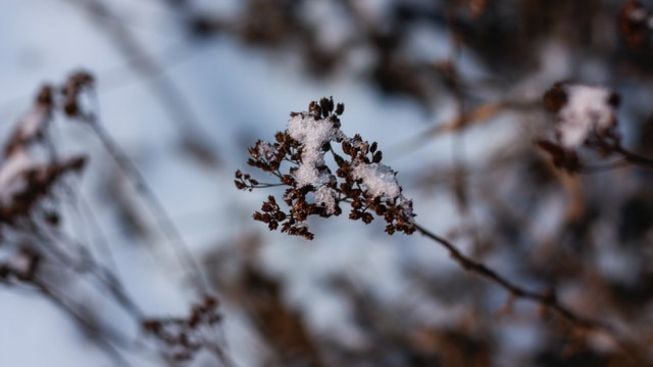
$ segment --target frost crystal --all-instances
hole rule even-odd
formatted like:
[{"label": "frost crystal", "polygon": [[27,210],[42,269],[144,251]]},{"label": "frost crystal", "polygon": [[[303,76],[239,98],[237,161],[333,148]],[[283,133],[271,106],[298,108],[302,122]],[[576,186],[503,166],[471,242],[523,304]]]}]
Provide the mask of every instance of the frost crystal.
[{"label": "frost crystal", "polygon": [[616,122],[616,118],[615,103],[611,102],[613,94],[610,90],[601,87],[580,85],[570,85],[565,87],[565,91],[567,96],[567,101],[565,105],[559,112],[559,122],[557,130],[558,136],[562,145],[566,148],[575,148],[583,144],[592,132],[602,133],[613,127]]},{"label": "frost crystal", "polygon": [[376,163],[369,164],[361,163],[354,167],[353,172],[354,178],[362,180],[364,186],[369,194],[375,197],[379,197],[383,196],[393,200],[401,195],[401,190],[396,178],[396,173],[389,167],[385,165]]}]

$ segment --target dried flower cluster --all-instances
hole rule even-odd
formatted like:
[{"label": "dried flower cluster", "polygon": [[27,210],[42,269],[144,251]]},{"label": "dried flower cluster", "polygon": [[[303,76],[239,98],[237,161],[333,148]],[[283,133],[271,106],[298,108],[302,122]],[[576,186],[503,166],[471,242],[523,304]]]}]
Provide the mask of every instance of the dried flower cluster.
[{"label": "dried flower cluster", "polygon": [[642,3],[636,0],[630,0],[626,2],[619,15],[618,20],[619,31],[626,42],[629,46],[634,48],[643,47],[650,43],[651,35],[653,28],[653,15],[646,9]]},{"label": "dried flower cluster", "polygon": [[164,354],[173,361],[178,362],[191,360],[195,354],[204,348],[211,348],[211,344],[209,340],[215,336],[212,333],[214,326],[221,321],[222,317],[218,311],[219,305],[218,301],[214,298],[210,296],[206,296],[202,302],[193,306],[189,315],[184,318],[170,318],[148,319],[142,322],[143,329],[147,334],[156,338],[163,346]]},{"label": "dried flower cluster", "polygon": [[[66,177],[83,171],[87,160],[83,155],[63,156],[58,150],[52,132],[57,116],[66,121],[84,122],[92,128],[97,127],[94,111],[85,99],[93,90],[94,78],[87,72],[72,73],[61,85],[46,85],[41,88],[29,112],[21,118],[3,147],[0,165],[0,239],[0,285],[25,287],[33,290],[52,302],[68,314],[82,327],[117,361],[121,359],[115,348],[125,341],[120,334],[101,324],[77,305],[76,292],[67,293],[69,285],[65,275],[83,278],[116,303],[150,334],[155,336],[164,357],[178,361],[190,360],[198,350],[208,350],[223,359],[222,351],[214,335],[216,326],[221,319],[216,298],[207,295],[201,304],[194,306],[188,318],[170,319],[147,319],[125,288],[119,277],[95,258],[94,253],[68,233],[68,228],[62,225],[64,206],[77,204],[65,202],[63,194],[75,195]],[[49,279],[54,269],[59,279]],[[113,144],[111,149],[119,149]]]},{"label": "dried flower cluster", "polygon": [[66,181],[67,176],[79,174],[85,169],[86,158],[80,155],[62,156],[58,153],[51,136],[52,124],[58,113],[69,118],[71,115],[65,106],[74,104],[80,89],[85,82],[76,83],[80,85],[75,93],[66,93],[72,80],[89,80],[90,76],[86,73],[76,73],[60,87],[49,85],[41,87],[35,98],[29,111],[22,116],[4,144],[0,166],[0,236],[3,240],[0,255],[0,283],[9,286],[29,286],[50,298],[55,297],[43,282],[42,268],[57,268],[74,271],[89,267],[93,260],[77,248],[73,249],[53,239],[49,234],[60,233],[61,211],[59,200],[62,188],[69,188]]},{"label": "dried flower cluster", "polygon": [[77,100],[81,90],[93,80],[88,73],[80,72],[72,75],[58,93],[56,88],[48,85],[42,87],[36,98],[32,109],[21,119],[4,148],[2,164],[0,166],[0,223],[13,224],[39,212],[36,207],[43,199],[49,195],[57,182],[68,173],[82,171],[86,159],[81,156],[62,158],[57,157],[52,150],[48,136],[49,124],[55,113],[60,111],[70,118],[80,113]]},{"label": "dried flower cluster", "polygon": [[88,118],[90,113],[83,105],[83,101],[82,96],[85,91],[91,91],[94,84],[94,77],[86,71],[80,71],[71,75],[61,91],[62,97],[62,109],[65,115],[70,118]]},{"label": "dried flower cluster", "polygon": [[570,172],[578,172],[582,166],[576,150],[584,146],[595,150],[603,155],[612,154],[620,144],[620,136],[616,130],[618,121],[616,115],[620,96],[606,88],[579,84],[563,83],[557,83],[543,95],[545,107],[556,115],[555,137],[554,141],[539,140],[538,145],[550,155],[555,165]]},{"label": "dried flower cluster", "polygon": [[[383,217],[386,222],[386,232],[390,234],[398,231],[410,234],[414,232],[412,201],[403,196],[401,187],[396,180],[396,172],[381,163],[382,155],[376,142],[370,144],[357,135],[350,139],[340,130],[341,124],[340,118],[345,109],[343,104],[334,104],[333,99],[322,98],[319,103],[314,101],[309,104],[308,111],[292,113],[287,130],[276,134],[274,144],[259,140],[249,151],[250,156],[248,164],[276,176],[280,183],[262,184],[248,174],[237,171],[235,183],[237,188],[247,190],[275,186],[289,186],[282,198],[289,209],[286,213],[280,206],[274,196],[270,196],[263,204],[260,211],[254,212],[254,219],[266,223],[271,231],[281,227],[282,232],[311,239],[315,236],[307,228],[306,221],[311,214],[326,218],[342,214],[341,203],[350,203],[349,219],[371,223],[375,215]],[[336,167],[332,170],[327,163],[327,155],[332,157]],[[342,155],[334,149],[338,144],[341,149]]]}]

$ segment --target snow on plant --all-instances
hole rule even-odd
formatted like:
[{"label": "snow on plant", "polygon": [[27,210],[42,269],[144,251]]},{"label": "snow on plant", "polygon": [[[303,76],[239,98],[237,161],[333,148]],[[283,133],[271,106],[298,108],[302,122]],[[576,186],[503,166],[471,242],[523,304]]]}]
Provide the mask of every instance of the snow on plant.
[{"label": "snow on plant", "polygon": [[[409,234],[415,231],[413,219],[412,202],[403,195],[394,170],[381,163],[382,153],[375,142],[370,144],[358,135],[350,138],[341,129],[340,118],[344,111],[344,104],[334,105],[333,98],[323,98],[318,102],[311,102],[307,111],[291,114],[287,129],[276,134],[274,144],[259,140],[249,151],[250,156],[248,164],[276,176],[280,183],[260,183],[249,175],[237,170],[235,183],[237,188],[247,190],[275,186],[288,186],[282,198],[289,210],[283,211],[274,196],[269,196],[259,211],[254,212],[254,219],[266,223],[271,231],[281,227],[282,232],[310,239],[314,237],[305,224],[310,215],[325,217],[336,216],[342,213],[341,203],[350,203],[349,219],[371,223],[375,215],[383,217],[386,222],[386,232],[391,234],[397,231]],[[335,164],[334,171],[327,163],[327,157],[332,157]],[[346,159],[334,149],[338,144]]]},{"label": "snow on plant", "polygon": [[[448,240],[422,227],[414,221],[412,202],[404,196],[396,177],[396,172],[382,163],[382,154],[375,142],[370,144],[357,135],[351,138],[342,132],[340,118],[344,110],[342,103],[335,106],[332,99],[323,98],[320,102],[311,102],[306,112],[292,113],[287,130],[275,134],[276,141],[272,143],[259,140],[249,151],[248,164],[269,173],[278,179],[278,183],[261,183],[250,175],[237,170],[235,184],[238,189],[245,190],[282,186],[287,187],[282,198],[289,210],[284,210],[276,197],[271,195],[253,215],[254,220],[266,223],[270,230],[280,229],[285,233],[313,240],[314,236],[308,229],[306,222],[309,216],[331,217],[342,214],[341,203],[347,203],[351,207],[349,218],[369,223],[374,220],[374,215],[383,217],[386,222],[386,232],[390,234],[399,231],[409,234],[417,232],[445,248],[453,260],[466,270],[473,272],[502,287],[514,297],[530,300],[553,310],[574,324],[588,328],[602,330],[612,334],[612,329],[600,320],[583,317],[558,301],[555,295],[550,290],[539,292],[530,290],[505,277],[486,265],[467,256]],[[577,119],[595,119],[594,105],[585,116],[583,104],[595,94],[603,94],[593,91],[584,91],[562,116]],[[562,97],[558,111],[567,104],[566,95],[557,94]],[[328,156],[332,157],[335,164],[330,166]],[[335,150],[339,144],[340,150],[346,159]],[[549,143],[566,152],[555,143]]]},{"label": "snow on plant", "polygon": [[557,84],[545,95],[545,103],[548,99],[548,107],[557,112],[556,137],[559,143],[566,149],[576,149],[593,137],[607,137],[614,133],[614,129],[617,124],[616,109],[620,100],[615,93],[604,87],[575,84]]},{"label": "snow on plant", "polygon": [[625,4],[619,14],[618,23],[620,33],[630,48],[640,48],[650,44],[651,34],[653,27],[653,15],[640,1],[632,0],[628,0]]},{"label": "snow on plant", "polygon": [[573,173],[582,169],[582,165],[577,153],[581,147],[587,147],[595,150],[604,155],[609,155],[620,150],[620,137],[616,129],[618,124],[617,115],[617,108],[619,104],[619,97],[616,93],[605,87],[566,83],[557,83],[544,94],[544,102],[547,109],[556,114],[555,131],[555,141],[539,141],[539,146],[550,154],[555,165]]}]

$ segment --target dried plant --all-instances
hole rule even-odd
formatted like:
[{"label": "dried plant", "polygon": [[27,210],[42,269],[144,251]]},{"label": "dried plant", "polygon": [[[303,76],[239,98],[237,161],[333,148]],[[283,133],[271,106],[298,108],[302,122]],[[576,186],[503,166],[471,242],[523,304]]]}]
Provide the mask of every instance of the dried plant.
[{"label": "dried plant", "polygon": [[627,0],[618,16],[619,31],[629,46],[633,48],[644,48],[650,46],[651,26],[651,22],[652,16],[640,1],[634,0]]},{"label": "dried plant", "polygon": [[[623,146],[621,136],[618,131],[617,109],[621,100],[618,94],[604,87],[567,83],[557,83],[546,92],[543,99],[547,109],[556,114],[555,129],[555,141],[541,140],[537,142],[538,146],[549,154],[554,165],[571,173],[617,167],[625,163],[653,166],[653,160],[639,155],[630,151]],[[582,147],[597,153],[602,157],[616,156],[621,159],[616,165],[600,166],[589,166],[583,162],[579,156],[579,151]]]},{"label": "dried plant", "polygon": [[[122,353],[134,348],[130,341],[113,327],[110,322],[86,310],[79,298],[96,298],[95,292],[115,303],[135,322],[142,325],[145,332],[156,337],[160,345],[151,347],[173,363],[190,360],[201,350],[209,350],[222,365],[231,364],[214,333],[220,322],[217,301],[203,284],[196,284],[204,301],[193,308],[190,316],[186,319],[148,317],[139,307],[137,298],[127,292],[126,287],[117,273],[104,263],[107,259],[98,259],[88,245],[70,236],[64,225],[63,207],[77,203],[79,194],[72,186],[71,176],[79,176],[86,169],[87,157],[77,155],[64,157],[59,153],[52,135],[53,123],[60,118],[66,123],[80,122],[98,133],[119,160],[122,169],[128,169],[127,177],[136,180],[139,188],[145,185],[132,163],[104,130],[99,129],[96,112],[93,107],[94,78],[89,72],[79,71],[71,74],[60,86],[48,85],[41,88],[30,111],[20,120],[3,149],[3,160],[0,166],[0,236],[3,240],[0,250],[0,284],[7,287],[30,289],[47,299],[67,314],[88,334],[90,339],[107,352],[117,365],[131,365]],[[76,295],[74,284],[77,277],[92,283],[91,294]]]},{"label": "dried plant", "polygon": [[[458,272],[409,261],[381,269],[406,274],[411,283],[389,300],[379,297],[378,283],[360,284],[347,270],[318,279],[352,309],[348,326],[359,327],[364,343],[353,343],[314,331],[307,315],[313,316],[312,299],[297,299],[295,279],[270,273],[255,252],[240,264],[233,253],[255,245],[236,241],[210,249],[219,263],[196,262],[175,222],[176,212],[167,212],[138,166],[108,131],[97,109],[96,78],[88,72],[76,72],[63,82],[45,86],[2,147],[0,177],[0,286],[35,293],[62,311],[118,365],[130,365],[128,353],[157,354],[155,364],[182,365],[200,364],[211,353],[209,365],[235,365],[217,334],[229,312],[240,315],[264,348],[244,348],[264,365],[430,366],[435,365],[637,366],[650,366],[651,323],[649,313],[653,284],[650,246],[653,212],[650,174],[641,168],[653,168],[653,120],[650,109],[653,16],[647,2],[632,0],[610,1],[568,0],[502,2],[481,0],[435,1],[317,1],[247,0],[234,2],[239,11],[224,13],[200,0],[160,0],[146,6],[167,8],[164,23],[190,32],[183,40],[158,56],[136,31],[138,15],[105,0],[67,0],[102,32],[127,63],[123,68],[95,75],[115,86],[141,81],[176,128],[181,147],[214,173],[220,170],[221,157],[207,139],[213,128],[199,122],[197,91],[166,70],[213,40],[223,48],[225,39],[261,49],[255,55],[288,54],[319,81],[339,74],[418,104],[433,118],[408,141],[384,142],[384,150],[358,135],[347,135],[342,125],[344,106],[326,98],[310,104],[307,111],[292,114],[286,130],[249,148],[249,165],[273,179],[262,179],[252,172],[237,171],[235,184],[240,190],[270,189],[271,193],[252,217],[272,230],[313,240],[312,220],[343,215],[368,223],[381,219],[387,233],[419,234],[444,249],[459,268],[496,286],[492,289]],[[95,156],[64,154],[52,130],[55,120],[91,133],[112,159],[110,191],[120,194],[122,220],[146,234],[137,239],[150,243],[158,233],[172,250],[198,302],[183,316],[146,314],[140,306],[141,301],[111,261],[112,242],[99,251],[68,233],[69,209],[84,201],[77,182],[98,163]],[[434,143],[441,136],[449,136],[454,144],[453,163],[425,160],[415,179],[384,164],[384,155],[406,154]],[[442,195],[455,204],[456,222],[443,236],[420,224],[412,206],[418,200],[429,200],[424,193]],[[143,339],[135,344],[87,302],[101,298],[126,312]],[[480,152],[483,129],[505,129],[518,133],[505,144]],[[446,316],[438,323],[413,310],[433,304]],[[529,337],[516,343],[511,328],[524,329]],[[545,135],[537,133],[534,150],[532,129],[544,126]],[[78,291],[76,282],[90,283],[91,291]],[[239,275],[230,281],[222,279],[229,270]],[[219,303],[212,286],[221,291]],[[286,265],[296,274],[295,262]]]},{"label": "dried plant", "polygon": [[[275,144],[259,140],[250,150],[248,164],[276,177],[278,183],[261,183],[249,174],[236,171],[235,186],[242,191],[282,186],[288,186],[282,199],[289,208],[287,212],[281,209],[274,196],[270,196],[253,216],[254,220],[266,223],[271,231],[281,226],[281,232],[310,239],[315,238],[304,223],[310,215],[328,217],[341,214],[340,203],[351,204],[350,218],[368,223],[374,219],[373,212],[387,221],[386,232],[390,234],[397,230],[410,234],[417,232],[441,245],[461,267],[492,282],[508,291],[511,299],[523,299],[538,303],[543,309],[553,311],[579,329],[599,331],[608,335],[625,350],[629,350],[631,343],[608,322],[580,315],[559,301],[554,290],[535,291],[527,289],[484,264],[469,257],[448,240],[415,223],[411,201],[405,198],[392,169],[381,164],[382,154],[375,143],[370,144],[357,135],[348,139],[340,129],[343,104],[335,107],[331,98],[324,98],[317,102],[310,102],[308,112],[292,113],[287,131],[277,133]],[[562,113],[558,128],[558,143],[547,143],[565,153],[568,149],[594,140],[611,139],[615,137],[613,128],[616,123],[612,114],[617,103],[615,97],[605,90],[588,87],[578,87],[583,94],[599,98],[600,107],[593,106],[594,98],[576,98],[577,105]],[[329,152],[338,166],[335,176],[324,159]],[[334,151],[332,142],[340,143],[344,154],[350,156],[349,160],[343,159]],[[568,97],[556,95],[560,101],[557,105],[566,105]],[[551,92],[546,99],[551,104]],[[600,116],[605,111],[609,116]]]},{"label": "dried plant", "polygon": [[[280,185],[288,187],[283,196],[283,202],[289,207],[288,211],[282,210],[274,196],[270,197],[252,217],[256,220],[266,223],[271,231],[281,227],[282,232],[310,239],[315,238],[306,225],[307,219],[313,215],[326,218],[341,215],[341,203],[348,203],[351,207],[349,219],[371,223],[375,215],[386,220],[385,232],[392,234],[397,231],[409,234],[414,232],[412,201],[405,197],[396,178],[396,172],[382,163],[382,154],[376,142],[370,143],[362,139],[359,135],[349,138],[340,130],[341,124],[340,118],[345,109],[343,104],[334,105],[333,98],[324,98],[317,102],[310,102],[307,111],[292,114],[286,131],[276,133],[274,144],[259,140],[249,151],[250,157],[247,164],[278,177],[279,183],[260,183],[249,175],[237,170],[235,184],[238,189],[249,190]],[[326,161],[326,155],[332,156],[335,166],[330,168]],[[334,146],[340,145],[341,154]]]},{"label": "dried plant", "polygon": [[196,353],[204,349],[210,350],[218,355],[220,359],[224,359],[223,351],[214,348],[215,326],[220,322],[222,317],[219,313],[217,299],[207,295],[201,303],[193,306],[189,315],[184,318],[173,317],[169,318],[149,318],[142,321],[142,326],[146,333],[155,338],[162,344],[161,350],[168,359],[175,362],[183,362],[192,360]]}]

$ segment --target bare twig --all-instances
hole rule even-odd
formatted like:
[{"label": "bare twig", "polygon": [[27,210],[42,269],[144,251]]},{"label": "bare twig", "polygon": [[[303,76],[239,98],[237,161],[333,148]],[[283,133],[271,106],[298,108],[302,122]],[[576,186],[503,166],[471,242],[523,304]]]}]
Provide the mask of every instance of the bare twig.
[{"label": "bare twig", "polygon": [[434,241],[445,248],[449,253],[451,258],[455,261],[465,270],[478,275],[508,291],[512,297],[531,301],[552,310],[575,326],[587,329],[595,330],[603,332],[609,335],[623,348],[627,350],[628,348],[625,343],[614,328],[603,321],[580,315],[560,302],[554,293],[549,291],[539,292],[527,289],[506,278],[484,264],[470,258],[465,255],[453,244],[444,238],[430,231],[419,224],[414,224],[417,232]]},{"label": "bare twig", "polygon": [[76,321],[78,325],[91,335],[93,336],[92,340],[119,366],[129,367],[132,366],[114,345],[118,344],[125,347],[126,343],[122,337],[104,327],[98,325],[85,317],[63,299],[52,291],[43,281],[34,278],[31,282],[42,295],[53,304]]},{"label": "bare twig", "polygon": [[614,151],[622,156],[624,159],[632,164],[648,167],[653,167],[653,158],[649,158],[638,154],[631,151],[625,148],[620,144],[616,144],[614,147]]},{"label": "bare twig", "polygon": [[197,151],[197,157],[201,157],[202,161],[210,161],[215,164],[217,160],[205,139],[210,136],[198,119],[182,91],[180,91],[175,82],[165,74],[164,67],[141,46],[127,28],[123,25],[121,20],[100,0],[67,0],[82,9],[93,21],[98,27],[107,33],[116,47],[130,63],[133,69],[137,71],[143,78],[147,79],[152,92],[160,101],[162,108],[166,110],[176,124],[183,143],[187,146],[192,145],[191,151]]},{"label": "bare twig", "polygon": [[136,165],[118,145],[98,121],[94,119],[87,121],[92,130],[101,141],[107,151],[123,172],[133,183],[137,191],[147,202],[157,219],[159,225],[179,260],[192,271],[195,285],[200,293],[207,293],[208,287],[198,264],[190,251],[189,247],[162,204]]}]

